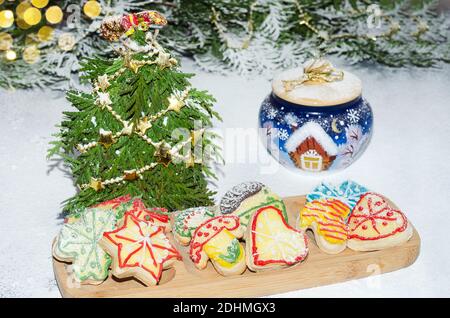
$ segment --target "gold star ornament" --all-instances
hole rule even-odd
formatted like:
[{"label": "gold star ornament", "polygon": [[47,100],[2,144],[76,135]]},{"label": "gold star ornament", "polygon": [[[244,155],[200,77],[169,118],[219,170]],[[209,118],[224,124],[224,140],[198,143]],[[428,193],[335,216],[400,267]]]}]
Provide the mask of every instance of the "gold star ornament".
[{"label": "gold star ornament", "polygon": [[158,162],[162,164],[166,167],[169,165],[172,159],[172,157],[170,151],[170,147],[165,143],[160,143],[160,145],[158,145],[155,151],[154,155]]},{"label": "gold star ornament", "polygon": [[152,126],[152,125],[149,121],[148,117],[146,116],[142,118],[141,118],[138,123],[137,125],[137,129],[140,133],[145,134],[147,130],[151,128]]},{"label": "gold star ornament", "polygon": [[136,169],[131,169],[133,170],[125,170],[124,173],[124,180],[129,181],[137,180],[138,176]]},{"label": "gold star ornament", "polygon": [[104,131],[102,128],[100,131],[100,136],[99,143],[105,147],[107,150],[114,142],[115,144],[115,141],[111,131]]},{"label": "gold star ornament", "polygon": [[181,108],[185,106],[185,104],[183,100],[177,97],[172,95],[173,96],[168,97],[169,105],[168,110],[170,111],[174,111],[178,113],[180,112]]},{"label": "gold star ornament", "polygon": [[96,85],[99,90],[104,91],[109,88],[111,84],[110,84],[109,80],[108,75],[104,74],[106,75],[102,75],[97,78],[97,85]]},{"label": "gold star ornament", "polygon": [[89,187],[93,189],[97,192],[103,189],[104,187],[102,181],[100,179],[92,178],[89,184]]},{"label": "gold star ornament", "polygon": [[124,55],[124,66],[129,69],[133,71],[135,73],[137,73],[139,69],[142,65],[139,61],[133,59],[130,52],[126,52]]}]

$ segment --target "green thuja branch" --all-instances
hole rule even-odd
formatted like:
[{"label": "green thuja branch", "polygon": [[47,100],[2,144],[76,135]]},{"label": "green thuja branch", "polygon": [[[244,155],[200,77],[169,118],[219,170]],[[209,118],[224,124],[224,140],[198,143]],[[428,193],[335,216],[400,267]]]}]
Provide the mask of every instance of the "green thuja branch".
[{"label": "green thuja branch", "polygon": [[[214,98],[205,91],[199,91],[190,86],[189,79],[194,75],[181,72],[176,65],[174,58],[160,59],[168,54],[156,43],[154,49],[144,54],[129,50],[125,55],[110,59],[98,57],[86,60],[83,64],[84,80],[90,82],[93,87],[92,93],[70,91],[66,96],[76,110],[66,112],[58,134],[49,151],[49,157],[60,156],[71,171],[79,192],[65,202],[65,211],[73,213],[91,205],[126,194],[141,197],[147,206],[157,206],[175,210],[189,207],[212,204],[213,192],[208,189],[207,177],[215,177],[209,162],[192,162],[192,156],[177,150],[177,144],[181,141],[172,139],[173,131],[181,128],[193,135],[196,128],[195,122],[200,122],[203,129],[212,127],[214,119],[220,120],[219,115],[213,109]],[[215,144],[216,134],[205,134],[202,140],[203,147],[209,146],[217,158],[220,150]],[[193,140],[189,139],[184,141],[193,151]],[[167,161],[161,156],[161,150],[171,159]],[[143,32],[136,32],[141,40]]]}]

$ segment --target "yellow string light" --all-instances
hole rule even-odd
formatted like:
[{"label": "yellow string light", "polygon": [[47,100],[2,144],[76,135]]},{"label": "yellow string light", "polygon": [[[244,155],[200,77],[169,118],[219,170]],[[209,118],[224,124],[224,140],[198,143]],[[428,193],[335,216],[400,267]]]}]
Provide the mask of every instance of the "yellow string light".
[{"label": "yellow string light", "polygon": [[32,6],[31,5],[29,2],[25,1],[24,1],[20,3],[19,3],[16,8],[16,13],[19,19],[23,19],[25,11]]},{"label": "yellow string light", "polygon": [[0,34],[0,51],[4,51],[8,50],[12,47],[13,43],[13,39],[11,35],[8,33],[3,32],[1,33]]},{"label": "yellow string light", "polygon": [[40,50],[34,45],[33,45],[25,48],[23,52],[22,57],[25,62],[29,64],[33,64],[37,62],[40,58]]},{"label": "yellow string light", "polygon": [[0,12],[0,27],[4,28],[8,28],[11,27],[14,22],[14,13],[10,10],[4,10]]},{"label": "yellow string light", "polygon": [[69,51],[73,49],[76,43],[76,39],[75,38],[72,34],[68,33],[65,33],[61,35],[58,40],[58,47],[65,51]]},{"label": "yellow string light", "polygon": [[20,29],[25,30],[29,29],[31,26],[28,24],[22,19],[17,19],[16,22],[17,25]]},{"label": "yellow string light", "polygon": [[7,50],[5,54],[5,58],[9,61],[14,61],[17,57],[17,56],[16,52],[12,50]]},{"label": "yellow string light", "polygon": [[40,28],[37,34],[38,39],[43,42],[51,40],[53,38],[53,34],[54,30],[52,27],[48,26],[44,26]]},{"label": "yellow string light", "polygon": [[96,1],[87,1],[84,6],[83,9],[84,13],[89,17],[91,18],[95,18],[99,16],[101,12],[101,8],[102,10],[100,3]]},{"label": "yellow string light", "polygon": [[45,16],[47,21],[52,24],[57,24],[61,22],[63,18],[63,12],[60,7],[56,6],[50,6],[46,11]]},{"label": "yellow string light", "polygon": [[50,0],[31,0],[31,3],[37,8],[41,8],[39,9],[46,7],[48,5],[49,1]]},{"label": "yellow string light", "polygon": [[41,21],[42,17],[40,10],[34,7],[29,7],[31,8],[26,9],[24,13],[24,18],[23,18],[26,23],[32,26],[36,25]]}]

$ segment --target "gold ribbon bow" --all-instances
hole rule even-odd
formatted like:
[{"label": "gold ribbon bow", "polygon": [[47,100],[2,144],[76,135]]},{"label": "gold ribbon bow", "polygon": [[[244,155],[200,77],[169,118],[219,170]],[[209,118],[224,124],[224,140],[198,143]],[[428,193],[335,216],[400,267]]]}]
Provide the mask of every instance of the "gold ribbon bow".
[{"label": "gold ribbon bow", "polygon": [[315,60],[311,60],[306,63],[304,67],[304,72],[301,78],[293,80],[282,80],[283,85],[286,92],[288,92],[305,83],[311,82],[312,83],[321,83],[339,81],[343,80],[345,74],[340,70],[336,70],[333,66],[328,60],[322,59],[317,59]]}]

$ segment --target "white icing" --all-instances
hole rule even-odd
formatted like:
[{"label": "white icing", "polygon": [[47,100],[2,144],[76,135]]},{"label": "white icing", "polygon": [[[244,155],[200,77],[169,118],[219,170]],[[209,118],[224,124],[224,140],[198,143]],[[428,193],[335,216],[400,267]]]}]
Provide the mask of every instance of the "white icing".
[{"label": "white icing", "polygon": [[337,155],[338,149],[336,145],[332,139],[323,129],[320,125],[314,122],[308,122],[295,131],[289,138],[284,147],[290,152],[295,151],[298,146],[305,140],[309,137],[313,137],[323,148],[331,157]]},{"label": "white icing", "polygon": [[244,200],[260,191],[264,186],[261,182],[245,182],[239,184],[235,186],[225,194],[220,203],[220,207],[221,213],[226,214],[232,213],[241,203]]},{"label": "white icing", "polygon": [[[271,255],[271,257],[276,257],[276,251],[280,254],[283,260],[290,263],[295,262],[296,258],[298,254],[304,251],[305,247],[303,238],[300,233],[287,229],[285,231],[272,233],[270,228],[265,231],[272,234],[268,234],[253,230],[252,229],[252,233],[254,233],[258,236],[264,237],[270,240],[272,242],[264,246],[259,246],[256,248],[260,251],[252,254],[255,256],[261,254]],[[271,221],[267,214],[265,214],[262,216],[265,220],[265,222],[259,224],[259,227],[264,226],[270,226]],[[256,241],[253,243],[256,244]]]}]

